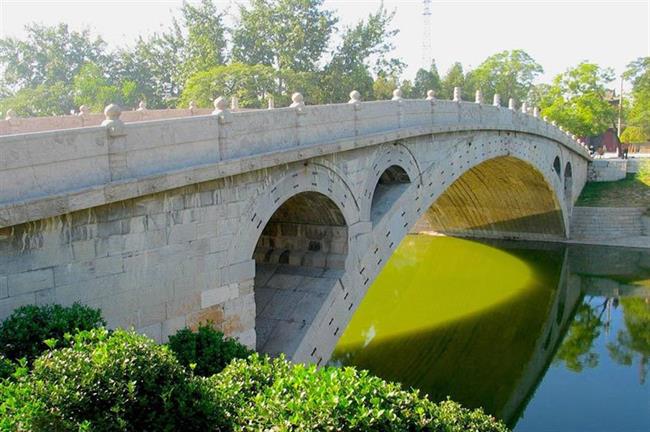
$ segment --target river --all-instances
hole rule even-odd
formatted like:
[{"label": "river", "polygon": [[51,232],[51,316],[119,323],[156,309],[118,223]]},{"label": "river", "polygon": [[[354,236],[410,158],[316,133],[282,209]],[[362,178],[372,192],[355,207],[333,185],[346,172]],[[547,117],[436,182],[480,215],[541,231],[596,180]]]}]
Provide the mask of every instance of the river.
[{"label": "river", "polygon": [[336,347],[332,364],[352,365],[369,370],[380,377],[419,389],[435,400],[450,398],[472,408],[480,407],[504,421],[516,431],[650,431],[650,251],[602,247],[544,243],[480,241],[420,234],[407,236],[369,290]]}]

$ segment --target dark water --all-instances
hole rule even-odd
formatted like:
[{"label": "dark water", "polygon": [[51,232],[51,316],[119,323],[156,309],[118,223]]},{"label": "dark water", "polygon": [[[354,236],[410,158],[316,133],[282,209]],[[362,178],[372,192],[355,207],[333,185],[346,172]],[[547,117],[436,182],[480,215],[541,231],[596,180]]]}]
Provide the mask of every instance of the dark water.
[{"label": "dark water", "polygon": [[368,292],[336,348],[332,362],[366,368],[380,376],[421,390],[435,400],[451,397],[469,407],[480,407],[503,420],[516,431],[650,431],[650,251],[586,246],[475,241],[419,235],[406,238]]}]

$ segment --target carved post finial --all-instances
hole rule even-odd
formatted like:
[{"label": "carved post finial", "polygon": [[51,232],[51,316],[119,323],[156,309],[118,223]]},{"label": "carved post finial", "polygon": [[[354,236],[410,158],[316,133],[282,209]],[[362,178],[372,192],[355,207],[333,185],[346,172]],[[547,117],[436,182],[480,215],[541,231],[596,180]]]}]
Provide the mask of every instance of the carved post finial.
[{"label": "carved post finial", "polygon": [[516,106],[514,98],[510,98],[509,100],[508,107],[511,110],[515,110],[516,108]]},{"label": "carved post finial", "polygon": [[433,101],[435,100],[435,91],[433,90],[428,90],[426,100]]},{"label": "carved post finial", "polygon": [[361,101],[361,94],[357,90],[353,90],[349,95],[350,99],[348,103],[353,104],[360,103]]},{"label": "carved post finial", "polygon": [[191,100],[189,103],[189,109],[191,110],[195,110],[197,108],[196,104],[194,100]]},{"label": "carved post finial", "polygon": [[533,116],[537,118],[539,118],[540,114],[539,108],[535,106],[533,109]]},{"label": "carved post finial", "polygon": [[393,101],[397,101],[402,100],[402,90],[398,88],[393,91],[393,95],[392,99]]},{"label": "carved post finial", "polygon": [[228,107],[227,101],[224,97],[220,96],[213,101],[214,108],[215,108],[212,114],[217,115],[218,115],[226,111],[227,111],[227,105]]},{"label": "carved post finial", "polygon": [[90,111],[87,105],[81,105],[79,108],[79,116],[85,116],[89,114],[90,112]]},{"label": "carved post finial", "polygon": [[137,111],[145,111],[146,109],[146,103],[143,99],[141,102],[140,100]]},{"label": "carved post finial", "polygon": [[231,99],[231,110],[237,110],[239,109],[238,98],[237,96],[232,96]]},{"label": "carved post finial", "polygon": [[270,110],[275,108],[274,103],[274,99],[272,95],[268,95],[268,107],[266,107]]},{"label": "carved post finial", "polygon": [[476,90],[475,95],[475,103],[480,104],[484,103],[483,102],[483,96],[481,90]]},{"label": "carved post finial", "polygon": [[108,132],[110,137],[114,137],[124,135],[124,124],[120,117],[123,110],[116,104],[109,104],[104,110],[105,119],[101,125],[107,127]]},{"label": "carved post finial", "polygon": [[495,93],[493,97],[493,106],[495,106],[499,107],[501,104],[501,98],[499,94],[497,93]]},{"label": "carved post finial", "polygon": [[462,99],[461,91],[460,87],[454,87],[453,92],[453,101],[459,102],[463,100]]},{"label": "carved post finial", "polygon": [[529,113],[528,112],[528,109],[527,104],[524,100],[521,105],[521,112],[525,114]]},{"label": "carved post finial", "polygon": [[12,108],[8,109],[5,115],[5,120],[10,120],[15,117],[15,112]]},{"label": "carved post finial", "polygon": [[292,103],[289,107],[295,107],[300,108],[305,106],[303,94],[296,92],[292,94]]}]

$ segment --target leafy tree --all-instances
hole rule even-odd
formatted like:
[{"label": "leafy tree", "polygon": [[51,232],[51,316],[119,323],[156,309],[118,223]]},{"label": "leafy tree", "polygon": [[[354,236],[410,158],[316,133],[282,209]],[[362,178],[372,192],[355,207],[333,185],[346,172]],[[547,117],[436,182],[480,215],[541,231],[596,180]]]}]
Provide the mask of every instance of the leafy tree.
[{"label": "leafy tree", "polygon": [[429,70],[421,68],[417,71],[414,83],[414,97],[424,98],[429,90],[434,90],[435,94],[440,96],[441,88],[441,83],[435,60],[432,60]]},{"label": "leafy tree", "polygon": [[27,87],[19,90],[11,96],[0,100],[0,111],[5,113],[11,108],[14,112],[15,116],[22,117],[50,116],[67,114],[75,108],[72,95],[69,86],[62,82],[51,84],[41,84],[34,87]]},{"label": "leafy tree", "polygon": [[459,62],[455,62],[452,66],[447,73],[443,79],[441,85],[441,92],[440,99],[452,99],[454,87],[459,87],[463,90],[464,97],[468,95],[465,94],[465,76],[463,70],[462,64]]},{"label": "leafy tree", "polygon": [[74,79],[72,85],[74,97],[74,102],[77,106],[84,105],[88,106],[91,111],[100,112],[110,103],[117,103],[124,106],[135,106],[137,102],[137,96],[136,91],[137,85],[135,82],[127,80],[121,83],[114,85],[110,83],[109,78],[105,76],[97,64],[89,63],[82,67],[80,71]]},{"label": "leafy tree", "polygon": [[620,364],[627,365],[631,365],[633,361],[634,356],[638,354],[640,367],[640,378],[641,384],[643,384],[650,369],[650,305],[644,298],[624,298],[620,300],[623,307],[624,318],[626,329],[620,331],[617,335],[616,343],[611,343],[607,346],[611,357]]},{"label": "leafy tree", "polygon": [[247,65],[239,63],[235,63],[228,65],[216,66],[208,70],[196,73],[187,82],[180,99],[180,105],[187,106],[191,100],[201,107],[211,107],[214,98],[225,95],[238,97],[239,103],[242,108],[261,108],[265,97],[274,87],[276,74],[272,67],[261,65]]},{"label": "leafy tree", "polygon": [[371,14],[364,20],[359,21],[355,26],[347,29],[342,36],[341,42],[332,54],[332,58],[322,73],[321,87],[325,96],[324,102],[345,102],[351,90],[356,89],[367,99],[373,99],[373,81],[371,73],[371,64],[374,60],[374,69],[380,68],[387,61],[386,56],[394,47],[391,42],[392,37],[396,35],[399,30],[389,28],[395,12],[389,13],[382,5],[376,12]]},{"label": "leafy tree", "polygon": [[[183,26],[186,30],[187,34],[185,41],[184,53],[185,57],[182,67],[182,82],[197,71],[202,71],[224,63],[226,43],[225,38],[225,28],[223,24],[223,13],[219,13],[212,0],[203,0],[195,7],[188,2],[184,2],[181,11],[183,19]],[[177,28],[178,24],[173,27]]]},{"label": "leafy tree", "polygon": [[33,88],[40,85],[50,86],[60,83],[68,86],[84,64],[91,62],[101,65],[107,64],[107,57],[105,53],[105,42],[99,37],[92,38],[88,29],[78,32],[69,30],[67,24],[61,24],[49,27],[38,24],[25,25],[26,37],[23,41],[11,37],[0,39],[0,69],[4,70],[3,86],[14,92],[28,87]]},{"label": "leafy tree", "polygon": [[298,71],[313,71],[317,69],[317,63],[325,51],[337,20],[333,13],[322,8],[323,0],[252,0],[249,6],[240,6],[240,23],[234,30],[232,55],[234,61],[250,64],[261,64],[274,67],[278,70],[287,69]]},{"label": "leafy tree", "polygon": [[596,311],[591,305],[585,302],[578,307],[576,314],[569,330],[556,354],[554,362],[556,363],[563,362],[569,370],[580,372],[586,367],[592,368],[598,366],[598,354],[592,351],[593,343],[600,334],[600,330],[603,325],[601,318]]},{"label": "leafy tree", "polygon": [[583,62],[555,77],[547,93],[541,101],[542,114],[555,121],[576,135],[581,136],[599,135],[613,125],[616,114],[614,107],[606,100],[606,89],[605,85],[613,80],[613,72],[610,68],[604,69],[593,63]]},{"label": "leafy tree", "polygon": [[387,76],[380,73],[374,81],[373,86],[373,92],[375,100],[382,100],[391,99],[393,95],[393,91],[399,87],[399,82],[396,76],[394,75]]},{"label": "leafy tree", "polygon": [[628,65],[628,68],[624,75],[625,78],[632,81],[633,86],[632,91],[632,97],[633,101],[628,114],[628,127],[620,138],[625,142],[644,142],[650,140],[650,57],[641,57]]},{"label": "leafy tree", "polygon": [[474,89],[481,89],[485,100],[492,100],[494,93],[500,94],[501,100],[507,102],[511,98],[520,101],[525,100],[533,86],[533,80],[543,72],[543,68],[523,50],[506,50],[489,57],[471,72],[471,84]]}]

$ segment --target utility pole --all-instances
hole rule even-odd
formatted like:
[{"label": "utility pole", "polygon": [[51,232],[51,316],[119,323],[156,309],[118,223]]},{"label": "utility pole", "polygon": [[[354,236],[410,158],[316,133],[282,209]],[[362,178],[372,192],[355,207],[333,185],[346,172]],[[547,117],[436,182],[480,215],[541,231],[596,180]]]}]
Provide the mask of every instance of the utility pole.
[{"label": "utility pole", "polygon": [[620,90],[619,99],[618,114],[617,131],[620,142],[621,130],[622,106],[623,100],[623,75],[621,75]]},{"label": "utility pole", "polygon": [[422,14],[423,18],[423,30],[422,53],[422,67],[427,68],[430,66],[432,58],[431,31],[431,6],[432,0],[423,0],[423,10]]}]

